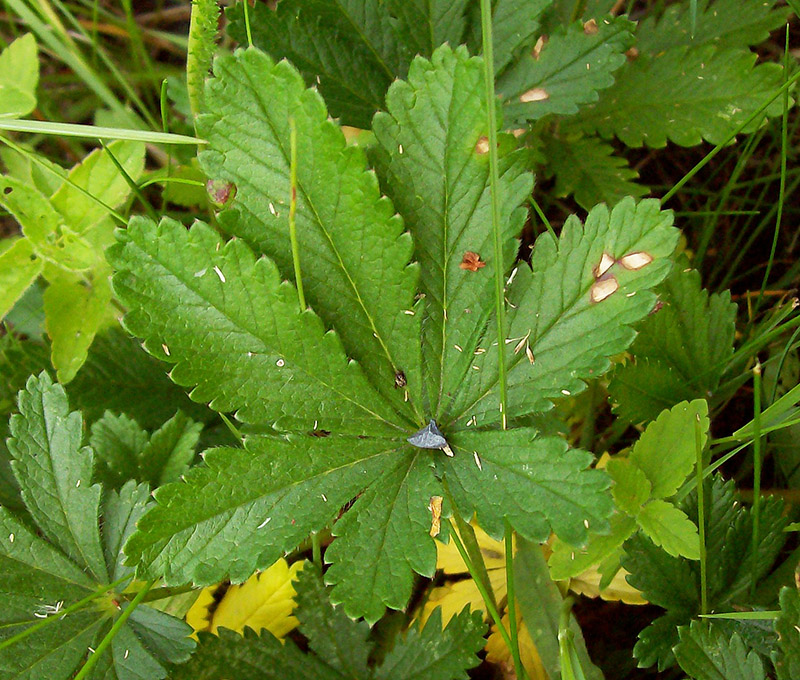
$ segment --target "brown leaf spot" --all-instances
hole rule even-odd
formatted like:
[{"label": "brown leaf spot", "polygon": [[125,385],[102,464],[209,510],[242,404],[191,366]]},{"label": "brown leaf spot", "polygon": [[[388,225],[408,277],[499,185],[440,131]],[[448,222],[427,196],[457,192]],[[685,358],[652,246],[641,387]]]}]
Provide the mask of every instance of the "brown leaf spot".
[{"label": "brown leaf spot", "polygon": [[395,373],[395,380],[394,380],[396,388],[401,388],[407,386],[407,380],[405,375],[403,371],[400,370]]},{"label": "brown leaf spot", "polygon": [[615,261],[613,257],[606,252],[604,252],[600,261],[594,270],[594,274],[595,278],[599,278],[603,276],[613,265]]},{"label": "brown leaf spot", "polygon": [[323,438],[328,437],[331,433],[329,431],[322,429],[313,429],[309,434],[314,437]]},{"label": "brown leaf spot", "polygon": [[462,261],[459,266],[461,269],[475,272],[479,269],[485,267],[486,263],[481,260],[478,254],[471,251],[466,251],[463,256]]},{"label": "brown leaf spot", "polygon": [[593,18],[585,22],[583,26],[583,30],[586,35],[594,35],[598,33],[598,25],[596,20]]},{"label": "brown leaf spot", "polygon": [[625,55],[629,61],[635,61],[639,56],[639,51],[636,47],[632,47],[626,51]]},{"label": "brown leaf spot", "polygon": [[619,263],[628,270],[638,270],[653,262],[653,257],[648,252],[638,251],[626,255],[619,260]]},{"label": "brown leaf spot", "polygon": [[544,88],[533,88],[523,93],[519,98],[520,102],[526,103],[549,100],[549,94]]},{"label": "brown leaf spot", "polygon": [[475,152],[480,155],[488,154],[489,148],[489,141],[487,136],[481,136],[475,146]]},{"label": "brown leaf spot", "polygon": [[596,281],[592,287],[590,293],[592,302],[598,303],[604,300],[618,290],[619,284],[614,276],[613,276]]}]

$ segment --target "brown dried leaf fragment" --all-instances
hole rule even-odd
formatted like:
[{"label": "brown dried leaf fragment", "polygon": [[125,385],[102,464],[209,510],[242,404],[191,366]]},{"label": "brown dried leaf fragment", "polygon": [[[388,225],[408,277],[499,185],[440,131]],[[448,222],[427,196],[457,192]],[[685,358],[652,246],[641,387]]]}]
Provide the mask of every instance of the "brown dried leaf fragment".
[{"label": "brown dried leaf fragment", "polygon": [[599,28],[596,20],[593,18],[583,23],[583,30],[586,35],[594,35],[598,33]]},{"label": "brown dried leaf fragment", "polygon": [[548,37],[542,34],[538,39],[532,50],[532,57],[537,60],[539,59],[542,50],[548,41]]},{"label": "brown dried leaf fragment", "polygon": [[486,266],[485,262],[481,261],[480,257],[477,253],[470,251],[466,251],[463,256],[462,261],[459,266],[463,270],[468,270],[474,272]]},{"label": "brown dried leaf fragment", "polygon": [[432,514],[432,519],[430,533],[430,537],[435,537],[440,533],[443,498],[442,496],[431,496],[429,504],[429,509]]}]

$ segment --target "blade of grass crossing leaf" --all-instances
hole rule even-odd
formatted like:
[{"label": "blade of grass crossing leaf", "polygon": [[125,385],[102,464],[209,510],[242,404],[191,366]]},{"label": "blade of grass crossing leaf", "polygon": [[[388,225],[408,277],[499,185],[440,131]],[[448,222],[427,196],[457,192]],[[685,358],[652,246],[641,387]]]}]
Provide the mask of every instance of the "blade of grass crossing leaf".
[{"label": "blade of grass crossing leaf", "polygon": [[507,593],[507,609],[509,620],[509,634],[512,644],[511,652],[515,668],[521,669],[523,678],[527,678],[527,674],[521,660],[519,646],[516,606],[516,596],[513,557],[514,557],[513,532],[511,525],[506,518],[505,523],[505,536],[504,534]]},{"label": "blade of grass crossing leaf", "polygon": [[243,11],[246,34],[248,43],[248,47],[253,47],[253,41],[249,13],[249,2],[246,0],[242,3]]},{"label": "blade of grass crossing leaf", "polygon": [[206,144],[204,140],[189,136],[144,130],[120,128],[112,128],[99,126],[20,119],[2,119],[0,123],[0,130],[20,132],[26,132],[34,134],[46,134],[91,139],[142,141],[146,143],[171,144]]},{"label": "blade of grass crossing leaf", "polygon": [[141,189],[125,169],[104,141],[101,140],[101,146],[108,155],[110,159],[122,176],[134,194],[143,206],[148,214],[154,221],[158,221],[159,215],[141,191]]},{"label": "blade of grass crossing leaf", "polygon": [[109,591],[118,586],[130,578],[130,576],[125,576],[107,585],[104,585],[98,588],[92,593],[71,605],[60,610],[58,616],[54,615],[41,619],[22,631],[0,642],[0,650],[4,649],[18,643],[32,634],[53,623],[60,621],[70,614],[83,608],[95,600],[101,597]]},{"label": "blade of grass crossing leaf", "polygon": [[754,620],[758,621],[763,620],[774,620],[781,614],[780,610],[771,610],[767,611],[732,612],[713,614],[701,614],[700,616],[704,618],[711,619],[742,620]]},{"label": "blade of grass crossing leaf", "polygon": [[701,579],[701,614],[708,613],[707,565],[706,540],[705,531],[706,527],[705,508],[705,489],[703,481],[704,477],[703,472],[704,468],[703,455],[702,433],[700,415],[696,414],[694,425],[696,456],[696,472],[698,503],[698,516],[699,544]]},{"label": "blade of grass crossing leaf", "polygon": [[[758,297],[755,306],[756,313],[762,302],[775,257],[783,212],[783,207],[785,196],[787,163],[788,127],[788,118],[789,100],[788,89],[783,92],[783,108],[781,128],[781,156],[780,169],[779,192],[774,229],[769,258],[767,263]],[[789,25],[787,22],[785,33],[784,74],[784,86],[788,80],[789,64]]]},{"label": "blade of grass crossing leaf", "polygon": [[794,84],[800,79],[800,70],[790,78],[757,110],[724,140],[716,146],[702,159],[692,168],[665,194],[661,200],[662,205],[675,195],[678,191],[704,167],[743,130],[762,115],[778,97],[789,91]]},{"label": "blade of grass crossing leaf", "polygon": [[693,39],[696,31],[697,21],[697,0],[690,0],[690,10],[691,30],[690,34]]},{"label": "blade of grass crossing leaf", "polygon": [[785,346],[781,353],[775,375],[773,388],[769,402],[771,405],[775,402],[779,385],[779,381],[782,371],[784,365],[789,353],[793,347],[798,336],[800,336],[800,328],[797,328],[794,332]]},{"label": "blade of grass crossing leaf", "polygon": [[84,680],[89,674],[91,670],[111,643],[117,634],[131,615],[142,601],[155,582],[155,580],[151,580],[142,588],[115,621],[111,628],[84,665],[79,672],[75,675],[74,680]]},{"label": "blade of grass crossing leaf", "polygon": [[754,594],[757,580],[757,576],[755,572],[757,563],[756,559],[760,538],[761,485],[762,452],[761,447],[761,366],[757,359],[753,371],[754,386],[753,451],[754,478],[753,483],[753,516],[752,541],[753,577],[751,583],[751,594]]},{"label": "blade of grass crossing leaf", "polygon": [[[495,284],[495,295],[497,330],[497,343],[502,358],[505,337],[505,313],[504,290],[503,245],[500,222],[500,207],[497,138],[496,103],[494,79],[491,0],[481,0],[481,14],[484,62],[485,96],[487,104],[491,202],[492,225],[494,234]],[[498,364],[501,422],[504,430],[507,425],[507,385],[505,361],[501,360]]]},{"label": "blade of grass crossing leaf", "polygon": [[[297,292],[301,311],[306,309],[306,304],[303,287],[300,260],[299,246],[297,237],[296,226],[297,194],[297,133],[295,119],[290,117],[290,195],[289,222],[290,238]],[[244,1],[245,13],[248,3]]]},{"label": "blade of grass crossing leaf", "polygon": [[538,203],[532,195],[530,198],[530,202],[532,206],[548,232],[551,236],[556,244],[558,243],[558,238],[554,230],[546,216]]},{"label": "blade of grass crossing leaf", "polygon": [[127,225],[127,219],[105,203],[91,194],[83,188],[71,181],[68,177],[64,177],[59,174],[51,167],[39,159],[37,155],[32,153],[24,148],[19,146],[7,138],[0,136],[0,141],[32,161],[52,174],[56,174],[60,180],[74,188],[92,201],[105,209],[111,217],[115,219],[122,225]]}]

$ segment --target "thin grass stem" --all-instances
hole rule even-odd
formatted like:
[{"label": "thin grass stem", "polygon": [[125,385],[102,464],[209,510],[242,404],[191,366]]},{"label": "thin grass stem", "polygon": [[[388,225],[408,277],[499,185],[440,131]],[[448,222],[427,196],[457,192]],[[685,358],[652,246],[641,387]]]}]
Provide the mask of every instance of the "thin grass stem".
[{"label": "thin grass stem", "polygon": [[697,414],[695,420],[694,427],[696,454],[696,476],[698,507],[699,548],[700,558],[701,615],[708,614],[708,590],[707,571],[706,530],[705,490],[704,479],[704,462],[700,416]]},{"label": "thin grass stem", "polygon": [[291,246],[297,292],[301,312],[307,309],[304,293],[300,261],[300,255],[296,229],[297,187],[297,137],[296,124],[294,118],[290,118],[290,193],[289,226]]},{"label": "thin grass stem", "polygon": [[753,369],[754,394],[753,441],[753,463],[754,469],[753,492],[751,558],[752,567],[751,586],[751,595],[755,593],[757,574],[757,556],[760,539],[761,486],[762,461],[761,440],[761,365],[756,359],[756,364]]}]

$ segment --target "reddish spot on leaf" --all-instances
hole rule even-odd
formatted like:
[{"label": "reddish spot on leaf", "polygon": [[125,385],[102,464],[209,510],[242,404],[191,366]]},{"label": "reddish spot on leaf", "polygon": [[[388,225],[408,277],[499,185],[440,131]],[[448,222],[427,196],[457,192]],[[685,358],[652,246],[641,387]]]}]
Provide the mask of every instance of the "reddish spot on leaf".
[{"label": "reddish spot on leaf", "polygon": [[486,263],[481,260],[479,255],[471,251],[466,251],[463,256],[462,261],[459,266],[462,270],[468,270],[474,272],[481,268],[485,267]]}]

